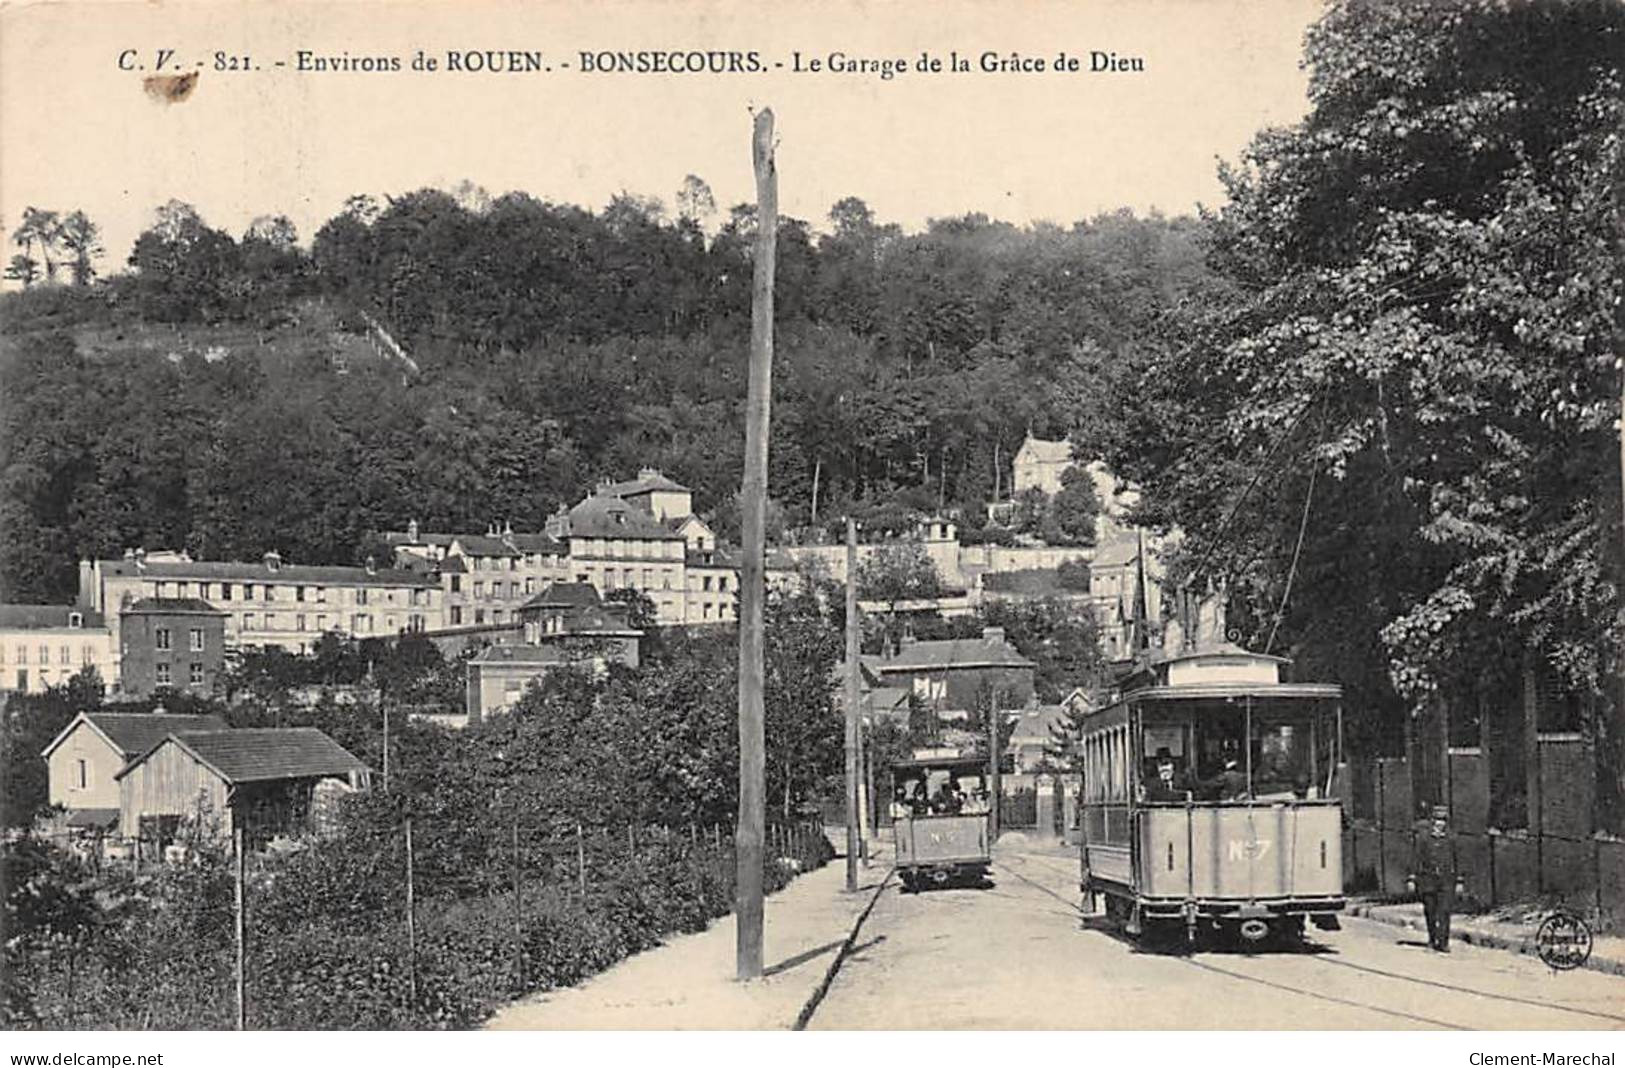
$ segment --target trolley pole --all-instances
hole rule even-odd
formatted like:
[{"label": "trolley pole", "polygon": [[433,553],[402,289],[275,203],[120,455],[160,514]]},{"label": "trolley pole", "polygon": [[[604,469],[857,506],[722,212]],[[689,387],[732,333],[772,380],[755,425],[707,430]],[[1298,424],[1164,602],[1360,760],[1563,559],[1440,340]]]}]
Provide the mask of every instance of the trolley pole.
[{"label": "trolley pole", "polygon": [[246,1030],[246,934],[245,911],[245,837],[243,824],[238,820],[234,832],[234,925],[235,955],[234,970],[236,1011],[235,1030]]},{"label": "trolley pole", "polygon": [[856,823],[858,816],[858,731],[860,692],[859,675],[859,631],[856,583],[857,559],[855,522],[849,517],[846,522],[846,551],[845,628],[846,648],[845,743],[846,888],[849,893],[857,890],[858,834]]},{"label": "trolley pole", "polygon": [[741,491],[742,533],[739,638],[738,696],[740,760],[740,788],[736,835],[736,976],[741,980],[761,978],[763,970],[763,833],[765,825],[764,658],[764,540],[772,369],[777,208],[777,178],[774,157],[774,115],[766,107],[753,118],[752,155],[758,201],[753,276],[745,454]]}]

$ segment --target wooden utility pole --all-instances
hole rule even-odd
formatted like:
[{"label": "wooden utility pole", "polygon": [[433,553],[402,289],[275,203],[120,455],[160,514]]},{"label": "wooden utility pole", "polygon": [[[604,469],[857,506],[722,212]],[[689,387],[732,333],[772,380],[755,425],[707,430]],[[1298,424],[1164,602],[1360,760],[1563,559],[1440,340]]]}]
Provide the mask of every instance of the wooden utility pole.
[{"label": "wooden utility pole", "polygon": [[236,1030],[246,1030],[246,960],[245,885],[245,841],[244,828],[239,820],[234,831],[234,866],[235,900],[234,930],[236,947],[235,972]]},{"label": "wooden utility pole", "polygon": [[763,970],[763,833],[765,825],[764,662],[764,535],[772,370],[777,209],[777,179],[774,158],[774,121],[772,111],[765,108],[754,117],[752,153],[757,191],[757,229],[753,266],[752,315],[744,470],[741,489],[742,535],[739,683],[740,794],[735,837],[736,867],[736,976],[741,980],[760,978]]},{"label": "wooden utility pole", "polygon": [[408,944],[407,975],[411,1007],[415,1008],[418,1001],[415,911],[414,848],[411,817],[405,820],[404,832],[405,844],[405,922]]},{"label": "wooden utility pole", "polygon": [[849,517],[846,522],[846,543],[845,636],[846,640],[845,741],[846,881],[846,890],[854,893],[857,888],[858,835],[858,732],[860,692],[859,675],[859,632],[856,582],[857,560],[855,522]]}]

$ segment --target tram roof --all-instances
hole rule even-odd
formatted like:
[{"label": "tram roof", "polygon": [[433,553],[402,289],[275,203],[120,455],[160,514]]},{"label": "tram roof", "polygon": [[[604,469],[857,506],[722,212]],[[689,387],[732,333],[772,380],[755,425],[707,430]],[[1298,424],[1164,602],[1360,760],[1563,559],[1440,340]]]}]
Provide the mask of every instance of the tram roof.
[{"label": "tram roof", "polygon": [[890,767],[894,770],[913,770],[974,767],[985,768],[988,763],[986,755],[967,755],[913,758],[898,760],[891,763]]},{"label": "tram roof", "polygon": [[1342,687],[1334,684],[1312,683],[1270,683],[1214,682],[1185,684],[1174,686],[1154,686],[1125,692],[1115,701],[1090,714],[1098,715],[1123,705],[1146,702],[1250,698],[1275,699],[1337,699],[1343,696]]}]

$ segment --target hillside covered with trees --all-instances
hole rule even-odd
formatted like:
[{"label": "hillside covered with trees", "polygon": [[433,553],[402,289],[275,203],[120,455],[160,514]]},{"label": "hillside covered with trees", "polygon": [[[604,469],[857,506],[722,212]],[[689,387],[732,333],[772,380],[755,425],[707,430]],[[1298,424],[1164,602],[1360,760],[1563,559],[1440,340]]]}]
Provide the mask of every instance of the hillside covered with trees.
[{"label": "hillside covered with trees", "polygon": [[[236,239],[178,202],[163,206],[118,273],[80,285],[40,283],[0,298],[1,476],[0,598],[61,600],[73,593],[76,559],[136,545],[178,547],[209,558],[254,558],[272,547],[298,561],[355,563],[369,533],[417,520],[427,529],[482,529],[495,517],[531,529],[600,480],[656,465],[696,488],[696,505],[730,535],[740,468],[752,210],[716,213],[703,182],[691,178],[669,212],[652,199],[622,195],[597,213],[519,193],[417,191],[382,201],[358,196],[302,246],[287,219],[267,215]],[[894,523],[899,510],[962,506],[973,525],[994,493],[1008,495],[1009,461],[1027,432],[1056,437],[1112,419],[1107,388],[1159,315],[1205,276],[1194,221],[1114,214],[1070,225],[1017,227],[980,216],[938,220],[916,234],[879,221],[858,198],[844,199],[818,224],[782,219],[771,488],[784,524],[802,526],[852,513]],[[418,365],[416,372],[368,348],[369,320],[382,324]],[[37,255],[39,225],[16,238]]]}]

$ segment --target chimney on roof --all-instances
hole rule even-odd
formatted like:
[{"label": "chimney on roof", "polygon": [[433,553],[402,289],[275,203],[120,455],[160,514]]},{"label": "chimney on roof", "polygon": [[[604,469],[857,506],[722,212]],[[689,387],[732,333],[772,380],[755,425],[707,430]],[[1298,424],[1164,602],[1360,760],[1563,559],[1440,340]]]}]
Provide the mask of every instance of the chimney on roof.
[{"label": "chimney on roof", "polygon": [[128,560],[134,560],[135,556],[135,550],[130,547],[126,547],[123,554],[123,559]]},{"label": "chimney on roof", "polygon": [[504,538],[512,538],[514,532],[510,520],[504,518],[503,525],[503,529],[502,533]]},{"label": "chimney on roof", "polygon": [[651,467],[644,467],[640,469],[639,476],[640,479],[648,479],[661,477],[661,470]]},{"label": "chimney on roof", "polygon": [[133,560],[138,570],[145,570],[146,566],[146,553],[143,547],[137,547],[133,553]]},{"label": "chimney on roof", "polygon": [[365,559],[364,567],[367,575],[376,575],[376,562],[374,557],[369,554]]},{"label": "chimney on roof", "polygon": [[281,564],[281,557],[278,551],[273,549],[266,552],[263,557],[263,562],[267,569],[273,572],[279,571]]},{"label": "chimney on roof", "polygon": [[1006,641],[1006,635],[1004,627],[984,627],[982,633],[983,642],[994,643],[1002,643]]},{"label": "chimney on roof", "polygon": [[407,529],[408,541],[414,543],[418,541],[419,537],[419,527],[416,518],[410,520]]},{"label": "chimney on roof", "polygon": [[152,715],[164,715],[167,711],[163,705],[160,703],[154,706],[152,710]]}]

